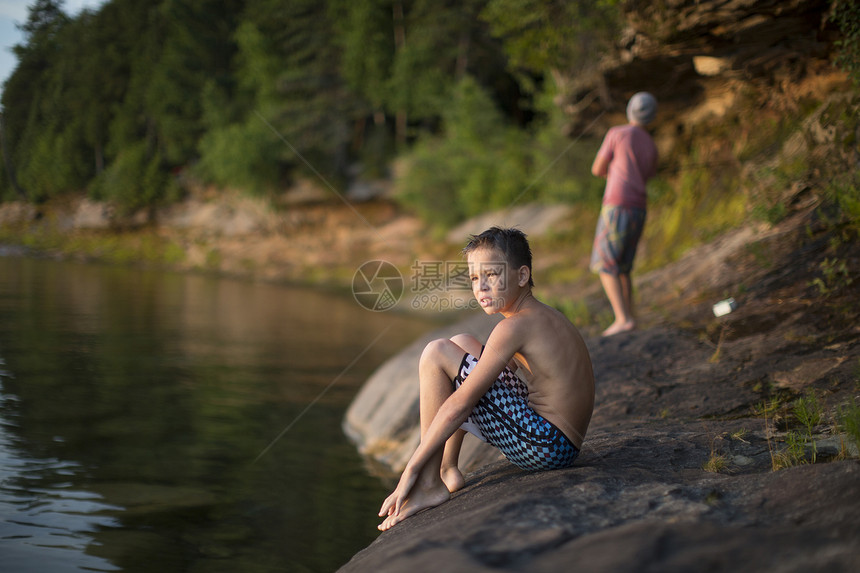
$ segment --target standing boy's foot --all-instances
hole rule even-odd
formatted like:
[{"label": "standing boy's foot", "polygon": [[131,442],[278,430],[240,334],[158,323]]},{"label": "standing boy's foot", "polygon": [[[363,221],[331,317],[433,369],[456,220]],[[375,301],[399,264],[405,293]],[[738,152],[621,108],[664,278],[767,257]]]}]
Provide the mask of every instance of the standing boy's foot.
[{"label": "standing boy's foot", "polygon": [[440,477],[450,493],[453,493],[465,486],[465,478],[457,467],[449,467],[441,470]]},{"label": "standing boy's foot", "polygon": [[607,337],[624,332],[628,332],[633,330],[637,327],[635,321],[631,320],[630,321],[619,323],[620,322],[615,322],[602,332],[602,336]]},{"label": "standing boy's foot", "polygon": [[399,514],[393,515],[389,515],[378,527],[379,531],[384,531],[420,511],[426,509],[439,505],[450,499],[450,493],[444,483],[440,480],[437,486],[430,489],[420,489],[416,486],[411,492],[411,494],[402,507]]}]

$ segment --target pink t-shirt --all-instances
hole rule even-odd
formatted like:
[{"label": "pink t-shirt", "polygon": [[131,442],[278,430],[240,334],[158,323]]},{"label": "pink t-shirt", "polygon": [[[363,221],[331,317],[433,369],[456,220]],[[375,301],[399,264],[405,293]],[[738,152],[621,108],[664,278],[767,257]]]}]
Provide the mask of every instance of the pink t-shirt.
[{"label": "pink t-shirt", "polygon": [[639,125],[628,124],[610,128],[605,137],[598,154],[608,161],[607,181],[602,204],[645,209],[647,204],[646,189],[646,181],[656,174],[657,160],[657,148],[649,133]]}]

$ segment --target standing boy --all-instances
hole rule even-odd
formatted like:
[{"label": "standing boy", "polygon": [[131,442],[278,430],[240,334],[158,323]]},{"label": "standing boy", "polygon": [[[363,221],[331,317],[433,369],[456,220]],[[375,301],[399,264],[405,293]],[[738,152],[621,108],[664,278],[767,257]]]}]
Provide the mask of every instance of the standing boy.
[{"label": "standing boy", "polygon": [[591,269],[599,275],[615,316],[614,322],[603,332],[604,337],[635,329],[636,325],[633,310],[633,288],[630,275],[637,246],[643,230],[646,216],[646,181],[656,174],[657,152],[655,143],[645,127],[656,118],[657,102],[653,95],[646,92],[638,92],[629,101],[627,109],[628,124],[610,128],[592,165],[592,173],[607,180],[591,258]]},{"label": "standing boy", "polygon": [[[395,490],[383,503],[378,516],[386,518],[378,527],[384,531],[419,511],[443,503],[466,482],[457,465],[465,429],[500,449],[513,464],[532,471],[570,467],[578,455],[592,414],[594,402],[594,381],[589,353],[579,332],[560,312],[538,301],[532,294],[531,251],[525,236],[520,230],[493,228],[473,237],[465,249],[474,297],[487,314],[501,313],[504,319],[495,326],[484,346],[472,336],[463,334],[429,343],[419,361],[421,441],[405,468]],[[514,374],[518,367],[524,373],[525,381]]]}]

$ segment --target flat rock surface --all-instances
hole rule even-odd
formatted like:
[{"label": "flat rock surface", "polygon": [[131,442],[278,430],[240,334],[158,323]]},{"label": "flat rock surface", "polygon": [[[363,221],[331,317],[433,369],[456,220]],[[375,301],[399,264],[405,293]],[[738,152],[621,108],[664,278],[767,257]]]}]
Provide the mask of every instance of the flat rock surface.
[{"label": "flat rock surface", "polygon": [[341,571],[429,571],[440,567],[445,571],[510,571],[551,572],[578,569],[590,571],[803,571],[856,571],[860,563],[860,525],[855,518],[860,494],[860,465],[855,460],[803,466],[774,472],[727,475],[704,472],[692,461],[708,455],[708,440],[705,435],[674,432],[669,428],[643,427],[629,430],[622,440],[598,435],[576,468],[546,473],[524,473],[500,461],[471,475],[467,487],[442,506],[420,513],[380,536],[371,546],[355,556]]}]

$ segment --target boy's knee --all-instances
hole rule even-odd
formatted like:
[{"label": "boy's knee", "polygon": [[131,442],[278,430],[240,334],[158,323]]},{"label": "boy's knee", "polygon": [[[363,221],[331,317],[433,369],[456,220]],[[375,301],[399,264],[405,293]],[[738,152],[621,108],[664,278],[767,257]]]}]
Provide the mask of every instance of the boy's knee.
[{"label": "boy's knee", "polygon": [[463,333],[452,336],[450,340],[459,347],[473,356],[480,356],[482,348],[482,344],[473,335]]},{"label": "boy's knee", "polygon": [[420,358],[422,363],[432,362],[437,364],[446,354],[447,346],[452,342],[447,339],[441,338],[430,341],[425,347]]},{"label": "boy's knee", "polygon": [[444,338],[436,339],[429,342],[425,347],[420,359],[420,364],[423,365],[433,364],[447,369],[450,366],[457,366],[462,358],[465,351],[474,356],[480,355],[481,345],[473,336],[465,335],[456,335],[450,339]]}]

